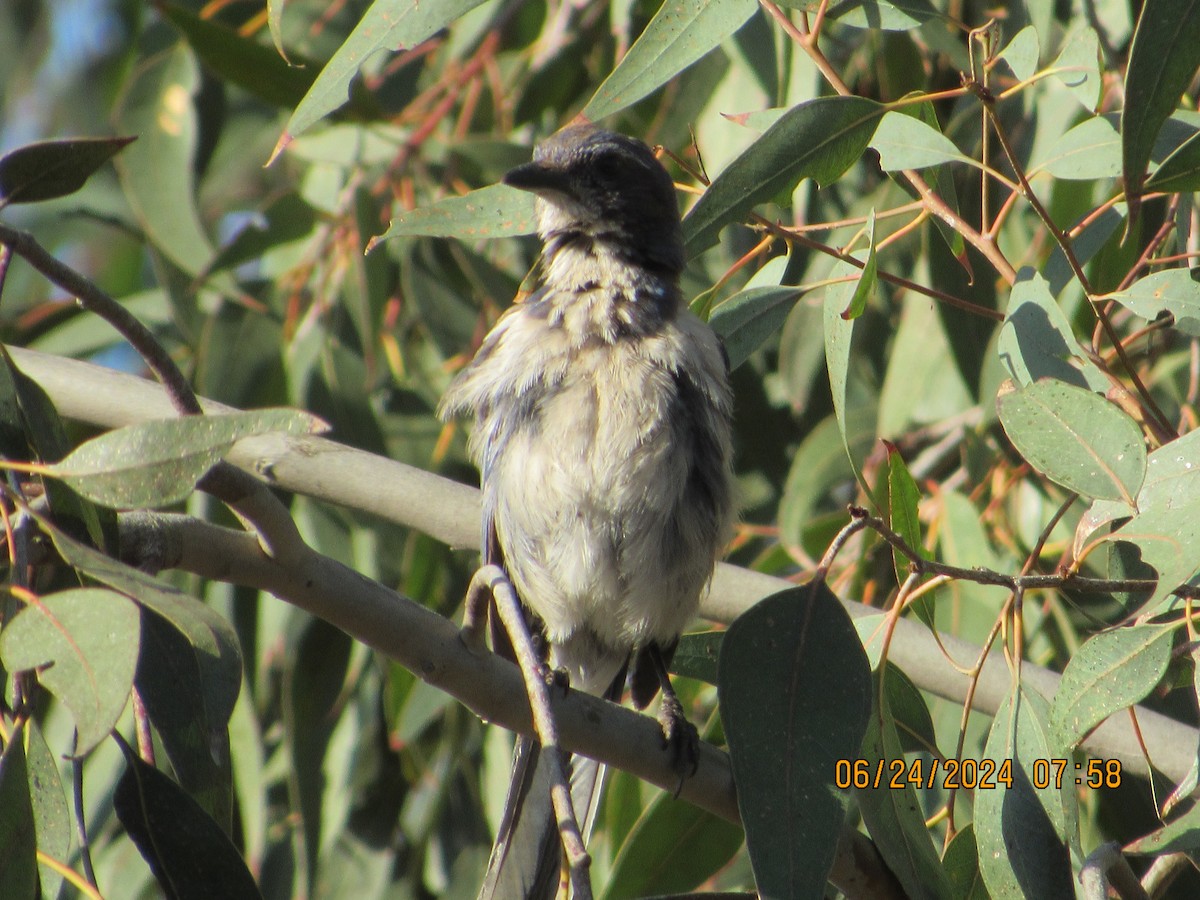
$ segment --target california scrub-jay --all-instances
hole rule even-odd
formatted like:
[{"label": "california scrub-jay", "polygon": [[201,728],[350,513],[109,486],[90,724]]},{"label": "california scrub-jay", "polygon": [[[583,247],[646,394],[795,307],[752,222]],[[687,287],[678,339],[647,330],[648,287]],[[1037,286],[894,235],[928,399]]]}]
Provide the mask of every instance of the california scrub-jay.
[{"label": "california scrub-jay", "polygon": [[[572,688],[619,700],[628,672],[633,702],[642,709],[664,688],[664,732],[675,741],[686,726],[665,669],[732,532],[734,509],[731,439],[732,397],[723,347],[711,329],[689,311],[677,286],[685,256],[673,181],[645,143],[586,124],[564,128],[536,148],[533,161],[507,172],[504,183],[536,194],[538,233],[543,243],[540,287],[502,316],[442,400],[440,415],[473,414],[475,421],[468,447],[482,474],[486,558],[502,565],[525,606],[536,616],[549,648],[549,665],[566,671]],[[506,814],[481,896],[506,899],[554,897],[561,853],[536,742],[524,737],[518,741]],[[594,815],[598,766],[577,756],[571,760],[573,802],[581,825]]]}]

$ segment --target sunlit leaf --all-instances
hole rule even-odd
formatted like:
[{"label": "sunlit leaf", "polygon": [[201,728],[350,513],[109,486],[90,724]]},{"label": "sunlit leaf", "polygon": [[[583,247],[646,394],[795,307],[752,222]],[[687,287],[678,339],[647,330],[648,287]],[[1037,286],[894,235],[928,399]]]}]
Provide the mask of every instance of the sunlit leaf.
[{"label": "sunlit leaf", "polygon": [[580,114],[592,121],[597,121],[628,107],[661,86],[715,48],[741,26],[759,8],[755,0],[683,0],[663,4],[619,64],[601,85]]}]

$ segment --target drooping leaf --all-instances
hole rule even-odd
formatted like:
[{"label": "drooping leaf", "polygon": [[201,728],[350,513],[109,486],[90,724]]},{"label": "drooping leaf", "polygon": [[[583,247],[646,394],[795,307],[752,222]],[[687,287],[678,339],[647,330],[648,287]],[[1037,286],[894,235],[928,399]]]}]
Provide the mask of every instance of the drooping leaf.
[{"label": "drooping leaf", "polygon": [[232,900],[260,900],[261,895],[252,875],[232,842],[215,822],[170,777],[141,761],[122,740],[121,745],[127,766],[116,785],[112,805],[123,826],[149,865],[166,897],[176,900],[201,900],[218,896]]},{"label": "drooping leaf", "polygon": [[[920,491],[896,445],[885,440],[888,462],[889,523],[891,528],[905,540],[911,548],[924,556],[921,529],[918,514]],[[907,559],[898,549],[893,548],[893,559],[898,584],[902,584],[907,576],[910,565],[916,561]]]},{"label": "drooping leaf", "polygon": [[715,179],[684,220],[685,241],[691,254],[697,253],[712,245],[725,225],[742,217],[757,204],[791,191],[802,178],[811,178],[820,185],[829,184],[860,158],[886,108],[876,102],[857,97],[831,97],[805,102],[789,110]]},{"label": "drooping leaf", "polygon": [[1188,139],[1163,161],[1146,182],[1146,189],[1170,193],[1200,190],[1200,131]]},{"label": "drooping leaf", "polygon": [[116,114],[117,125],[125,132],[139,135],[139,140],[117,158],[117,167],[126,196],[148,238],[175,264],[192,276],[201,272],[212,256],[213,246],[198,213],[195,190],[194,164],[198,127],[193,95],[199,86],[200,78],[195,59],[187,45],[180,44],[147,60],[127,83]]},{"label": "drooping leaf", "polygon": [[1043,379],[1026,387],[1001,395],[997,402],[1001,421],[1010,439],[1025,458],[1039,471],[1057,483],[1088,497],[1124,501],[1132,509],[1146,473],[1146,451],[1143,437],[1136,423],[1118,407],[1088,390],[1051,379]]},{"label": "drooping leaf", "polygon": [[[864,823],[884,859],[909,896],[916,898],[951,898],[950,884],[933,845],[915,785],[905,778],[893,783],[897,761],[902,767],[899,772],[906,772],[908,768],[886,691],[882,692],[882,704],[878,703],[880,670],[876,670],[873,683],[877,706],[872,712],[859,757],[866,761],[866,769],[871,773],[870,784],[855,789]],[[877,770],[881,778],[875,780]]]},{"label": "drooping leaf", "polygon": [[124,708],[131,689],[138,656],[140,621],[137,607],[124,596],[104,589],[86,588],[63,591],[43,597],[21,610],[0,635],[0,658],[9,671],[40,669],[38,680],[72,712],[78,732],[77,756],[85,756],[108,735]]},{"label": "drooping leaf", "polygon": [[1172,643],[1175,631],[1172,627],[1154,624],[1119,628],[1097,634],[1085,642],[1072,656],[1065,669],[1052,705],[1049,725],[1051,748],[1055,756],[1067,755],[1098,725],[1112,714],[1139,702],[1150,693],[1162,679],[1170,660]]},{"label": "drooping leaf", "polygon": [[0,857],[0,893],[7,897],[32,898],[39,896],[39,882],[37,856],[38,845],[22,729],[9,730],[6,744],[0,757],[0,846],[5,847]]},{"label": "drooping leaf", "polygon": [[974,825],[980,870],[991,900],[1021,900],[1034,896],[1051,900],[1073,900],[1075,894],[1065,831],[1072,817],[1064,806],[1074,802],[1075,785],[1073,775],[1056,784],[1045,764],[1056,755],[1047,737],[1047,701],[1022,687],[1015,702],[1010,695],[996,712],[983,755],[997,766],[1008,765],[1013,785],[975,791]]},{"label": "drooping leaf", "polygon": [[592,121],[598,121],[632,105],[692,65],[740,28],[757,10],[756,0],[683,0],[662,5],[619,64],[599,87],[580,114]]},{"label": "drooping leaf", "polygon": [[[41,728],[34,719],[25,723],[26,765],[30,780],[30,795],[38,847],[45,858],[62,863],[68,859],[74,827],[74,823],[58,768],[58,760],[47,744]],[[62,873],[44,861],[39,861],[39,872],[43,897],[55,897],[63,880]],[[7,846],[7,842],[0,839],[0,846]],[[0,809],[6,805],[0,802]]]},{"label": "drooping leaf", "polygon": [[662,794],[641,815],[621,845],[608,880],[600,897],[615,900],[619,898],[678,894],[696,889],[730,861],[744,841],[742,829],[710,813]]},{"label": "drooping leaf", "polygon": [[1134,34],[1125,81],[1125,104],[1121,114],[1122,170],[1127,198],[1133,203],[1140,194],[1153,146],[1165,121],[1179,105],[1180,98],[1200,64],[1200,9],[1195,0],[1160,0],[1143,6]]},{"label": "drooping leaf", "polygon": [[191,416],[140,423],[111,431],[83,444],[59,463],[47,468],[47,473],[66,482],[81,494],[97,503],[119,508],[167,506],[186,498],[201,476],[211,468],[237,440],[251,435],[278,432],[294,434],[316,433],[327,427],[320,419],[298,410],[274,409],[209,416]]},{"label": "drooping leaf", "polygon": [[[846,792],[833,787],[836,760],[854,758],[862,739],[870,706],[870,676],[862,646],[842,606],[821,582],[781,592],[758,603],[736,620],[726,633],[718,676],[720,706],[738,790],[738,800],[757,888],[765,896],[794,897],[818,896],[823,891],[849,800]],[[763,684],[776,686],[764,693]]]},{"label": "drooping leaf", "polygon": [[831,278],[853,278],[833,285],[826,292],[824,307],[824,326],[826,357],[835,414],[842,437],[844,446],[855,472],[855,476],[861,481],[859,462],[851,453],[849,414],[847,403],[847,390],[850,368],[850,354],[855,320],[842,314],[853,306],[853,300],[861,285],[860,270],[847,262],[839,261],[832,267]]},{"label": "drooping leaf", "polygon": [[118,137],[114,138],[85,138],[36,142],[19,147],[0,157],[0,204],[37,202],[69,195],[81,189],[91,175],[123,148],[134,141],[137,137]]}]

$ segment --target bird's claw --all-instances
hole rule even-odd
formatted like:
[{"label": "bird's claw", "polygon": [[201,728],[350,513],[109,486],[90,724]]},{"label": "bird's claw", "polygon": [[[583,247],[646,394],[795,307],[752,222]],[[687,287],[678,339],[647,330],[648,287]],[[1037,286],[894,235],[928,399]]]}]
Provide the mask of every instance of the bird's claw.
[{"label": "bird's claw", "polygon": [[674,794],[675,798],[679,796],[685,780],[695,774],[699,765],[699,745],[700,741],[697,729],[686,717],[677,696],[672,692],[663,696],[658,718],[663,731],[664,748],[669,749],[672,755],[672,765],[679,778]]}]

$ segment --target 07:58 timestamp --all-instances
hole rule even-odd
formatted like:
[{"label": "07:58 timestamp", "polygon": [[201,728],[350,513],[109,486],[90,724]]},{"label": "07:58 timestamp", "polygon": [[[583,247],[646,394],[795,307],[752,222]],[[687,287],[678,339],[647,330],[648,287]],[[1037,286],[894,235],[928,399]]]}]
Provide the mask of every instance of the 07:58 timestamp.
[{"label": "07:58 timestamp", "polygon": [[[946,790],[1012,788],[1014,781],[1012,760],[918,758],[911,761],[900,759],[885,760],[839,759],[835,765],[835,785],[839,788],[884,788],[898,790],[910,785],[919,788],[941,787]],[[1033,760],[1028,769],[1028,780],[1035,789],[1062,788],[1064,783],[1093,788],[1116,788],[1122,784],[1121,760],[1090,759],[1082,763],[1067,759],[1037,759]]]}]

